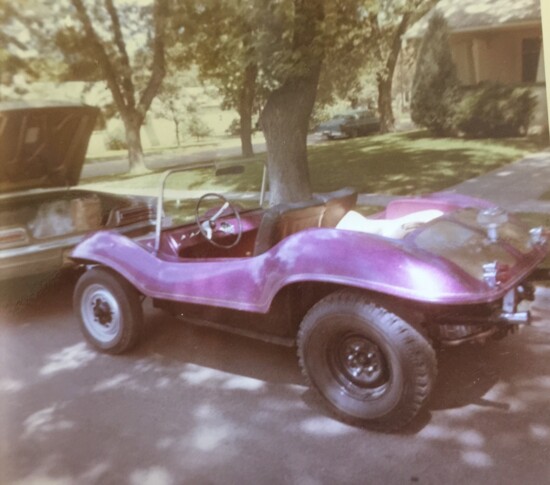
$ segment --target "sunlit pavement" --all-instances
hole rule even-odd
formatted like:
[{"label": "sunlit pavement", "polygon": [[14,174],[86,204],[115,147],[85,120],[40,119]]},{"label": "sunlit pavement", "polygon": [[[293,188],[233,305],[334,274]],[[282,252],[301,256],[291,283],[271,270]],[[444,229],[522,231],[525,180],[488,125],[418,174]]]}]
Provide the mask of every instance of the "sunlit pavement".
[{"label": "sunlit pavement", "polygon": [[146,332],[140,346],[128,355],[112,357],[96,353],[83,342],[71,311],[72,281],[54,285],[30,305],[0,312],[0,483],[61,484],[241,484],[250,483],[313,484],[356,483],[360,484],[449,483],[550,483],[550,319],[550,294],[540,292],[533,307],[535,323],[516,335],[484,347],[469,346],[443,352],[440,356],[440,377],[429,408],[405,432],[387,435],[350,427],[328,418],[312,399],[301,378],[294,349],[283,348],[178,322],[148,307]]}]

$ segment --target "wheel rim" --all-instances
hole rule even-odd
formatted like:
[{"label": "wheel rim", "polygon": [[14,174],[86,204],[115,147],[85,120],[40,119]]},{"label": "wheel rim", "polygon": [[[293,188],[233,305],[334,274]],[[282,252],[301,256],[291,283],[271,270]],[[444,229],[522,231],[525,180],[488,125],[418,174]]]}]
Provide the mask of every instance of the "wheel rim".
[{"label": "wheel rim", "polygon": [[390,372],[385,358],[379,347],[371,340],[363,335],[355,333],[346,333],[340,335],[327,345],[325,351],[329,370],[332,377],[346,394],[361,400],[377,397],[384,392],[389,381]]},{"label": "wheel rim", "polygon": [[121,327],[121,311],[117,300],[108,289],[101,285],[95,284],[85,289],[82,296],[82,317],[84,325],[93,338],[102,343],[110,343],[118,334]]},{"label": "wheel rim", "polygon": [[387,379],[387,366],[384,358],[378,346],[368,339],[363,336],[357,335],[350,335],[340,339],[335,349],[328,349],[333,363],[333,370],[341,374],[347,381],[351,381],[354,385],[364,388],[370,388],[377,387]]}]

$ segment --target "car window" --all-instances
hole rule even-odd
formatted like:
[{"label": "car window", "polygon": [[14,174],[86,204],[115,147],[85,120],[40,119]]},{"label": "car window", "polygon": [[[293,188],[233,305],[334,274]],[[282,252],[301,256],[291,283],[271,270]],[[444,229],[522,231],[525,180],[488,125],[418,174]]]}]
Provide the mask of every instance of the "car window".
[{"label": "car window", "polygon": [[[179,225],[195,222],[195,210],[200,197],[208,193],[215,193],[223,196],[237,207],[240,211],[254,209],[259,207],[259,200],[258,196],[261,185],[263,167],[262,163],[244,162],[244,173],[220,176],[216,176],[214,168],[196,169],[173,173],[166,180],[164,194],[163,210],[165,215],[164,226]],[[201,201],[201,212],[207,211],[211,209],[219,208],[222,203],[221,199],[213,197]]]}]

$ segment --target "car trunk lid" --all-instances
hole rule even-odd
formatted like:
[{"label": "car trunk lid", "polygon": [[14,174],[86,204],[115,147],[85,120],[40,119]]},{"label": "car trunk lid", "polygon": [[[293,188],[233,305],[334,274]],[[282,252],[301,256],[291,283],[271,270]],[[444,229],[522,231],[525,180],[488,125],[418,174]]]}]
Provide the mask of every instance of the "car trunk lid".
[{"label": "car trunk lid", "polygon": [[449,216],[439,219],[428,225],[413,238],[416,247],[449,261],[478,281],[484,281],[491,286],[503,284],[508,280],[512,280],[529,270],[547,254],[548,247],[544,240],[539,240],[531,235],[529,229],[513,216],[508,217],[494,228],[495,234],[491,235],[491,228],[482,223],[481,213],[474,209],[462,209]]},{"label": "car trunk lid", "polygon": [[76,185],[79,180],[87,149],[89,140],[99,112],[97,108],[74,103],[34,102],[16,102],[12,103],[0,103],[0,194],[39,188],[65,187]]}]

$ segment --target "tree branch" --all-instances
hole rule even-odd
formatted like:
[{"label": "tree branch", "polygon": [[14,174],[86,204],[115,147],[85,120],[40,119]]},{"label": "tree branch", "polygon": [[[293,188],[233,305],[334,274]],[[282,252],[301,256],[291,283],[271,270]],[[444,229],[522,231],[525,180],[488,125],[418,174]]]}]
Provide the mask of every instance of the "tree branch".
[{"label": "tree branch", "polygon": [[154,20],[153,60],[151,68],[151,76],[147,85],[140,98],[137,109],[143,119],[159,89],[166,73],[165,58],[164,34],[166,30],[166,26],[168,14],[168,0],[155,0],[154,7]]},{"label": "tree branch", "polygon": [[105,75],[106,80],[116,105],[122,114],[128,109],[117,81],[116,73],[112,65],[109,57],[97,34],[94,29],[90,18],[83,4],[82,0],[70,0],[77,12],[78,17],[83,26],[85,34],[93,50],[96,54],[99,63]]},{"label": "tree branch", "polygon": [[126,104],[132,108],[135,104],[135,95],[134,86],[132,80],[132,72],[129,59],[126,48],[121,29],[120,20],[117,12],[112,0],[105,0],[105,5],[112,22],[114,41],[119,53],[122,64],[120,68],[120,72],[122,76],[123,92],[126,100]]},{"label": "tree branch", "polygon": [[401,48],[402,38],[409,26],[409,22],[411,17],[411,13],[406,11],[403,15],[395,32],[393,36],[391,45],[390,50],[390,54],[387,59],[385,68],[390,71],[393,76],[393,70],[397,61]]}]

